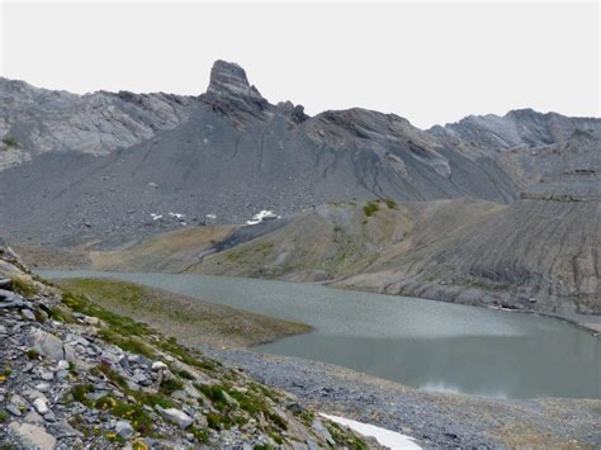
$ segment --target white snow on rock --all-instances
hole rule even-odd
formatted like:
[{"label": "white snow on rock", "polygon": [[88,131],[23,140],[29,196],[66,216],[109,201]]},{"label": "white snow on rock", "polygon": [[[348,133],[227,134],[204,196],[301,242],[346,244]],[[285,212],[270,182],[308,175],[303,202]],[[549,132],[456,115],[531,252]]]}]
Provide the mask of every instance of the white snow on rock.
[{"label": "white snow on rock", "polygon": [[413,439],[400,433],[369,424],[364,423],[341,417],[320,413],[321,416],[331,421],[347,427],[356,432],[362,435],[375,438],[378,442],[380,444],[393,450],[418,450],[422,448],[415,443]]},{"label": "white snow on rock", "polygon": [[150,215],[153,221],[156,221],[162,219],[163,215],[162,214],[152,213]]},{"label": "white snow on rock", "polygon": [[269,220],[280,219],[280,216],[276,215],[273,211],[269,210],[263,210],[258,213],[254,215],[251,219],[246,222],[247,225],[255,225],[262,222],[266,220]]},{"label": "white snow on rock", "polygon": [[185,214],[179,213],[169,212],[168,214],[169,216],[177,219],[180,220],[184,219],[186,216]]},{"label": "white snow on rock", "polygon": [[218,217],[214,214],[207,214],[206,217],[208,219],[214,220]]}]

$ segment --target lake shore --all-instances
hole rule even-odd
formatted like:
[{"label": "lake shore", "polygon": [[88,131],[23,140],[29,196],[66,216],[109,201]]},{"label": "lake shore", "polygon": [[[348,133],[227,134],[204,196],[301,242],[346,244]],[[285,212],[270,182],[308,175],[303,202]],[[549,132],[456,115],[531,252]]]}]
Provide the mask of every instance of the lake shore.
[{"label": "lake shore", "polygon": [[473,447],[478,448],[595,448],[601,446],[601,435],[598,431],[598,425],[601,421],[601,399],[520,399],[488,398],[444,393],[424,392],[405,385],[330,364],[298,358],[260,353],[251,349],[225,348],[212,342],[200,341],[193,345],[208,355],[232,367],[240,368],[257,380],[295,395],[299,403],[311,406],[324,413],[339,415],[386,428],[415,438],[423,448]]},{"label": "lake shore", "polygon": [[258,353],[246,350],[217,350],[203,346],[203,351],[231,366],[240,368],[263,383],[282,389],[295,395],[300,403],[312,406],[325,413],[334,414],[377,425],[413,437],[424,448],[598,448],[601,444],[601,435],[597,426],[601,421],[601,399],[535,399],[513,400],[424,392],[393,382],[329,364],[297,358]]}]

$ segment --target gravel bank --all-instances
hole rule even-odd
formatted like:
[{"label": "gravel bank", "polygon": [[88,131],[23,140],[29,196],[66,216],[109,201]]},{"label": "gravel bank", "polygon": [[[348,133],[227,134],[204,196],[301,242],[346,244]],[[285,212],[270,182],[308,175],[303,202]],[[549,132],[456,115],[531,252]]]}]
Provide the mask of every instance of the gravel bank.
[{"label": "gravel bank", "polygon": [[542,399],[520,400],[481,398],[456,395],[421,392],[405,386],[324,363],[258,353],[246,350],[219,350],[204,348],[203,350],[227,364],[241,368],[263,383],[285,390],[297,396],[301,403],[309,404],[321,411],[339,415],[370,423],[414,437],[425,448],[582,448],[599,448],[601,444],[601,400]]}]

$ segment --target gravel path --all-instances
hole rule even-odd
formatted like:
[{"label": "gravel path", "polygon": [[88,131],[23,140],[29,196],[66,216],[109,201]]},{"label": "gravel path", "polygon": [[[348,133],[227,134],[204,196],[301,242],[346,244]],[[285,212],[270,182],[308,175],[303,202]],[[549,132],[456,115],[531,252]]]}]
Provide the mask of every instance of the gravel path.
[{"label": "gravel path", "polygon": [[324,363],[258,353],[246,350],[219,350],[204,348],[205,352],[229,365],[240,367],[262,382],[285,390],[297,396],[300,402],[311,405],[324,412],[332,413],[370,423],[414,437],[425,448],[565,448],[601,448],[601,400],[542,399],[532,400],[507,400],[421,392],[405,386]]}]

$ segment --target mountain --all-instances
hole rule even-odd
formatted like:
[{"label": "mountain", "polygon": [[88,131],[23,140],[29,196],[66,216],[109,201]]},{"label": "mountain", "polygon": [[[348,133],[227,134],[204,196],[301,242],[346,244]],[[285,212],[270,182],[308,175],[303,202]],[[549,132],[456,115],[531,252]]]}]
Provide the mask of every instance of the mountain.
[{"label": "mountain", "polygon": [[327,111],[309,118],[300,106],[288,102],[271,104],[248,81],[244,70],[235,64],[216,61],[206,93],[194,98],[162,94],[96,93],[82,96],[34,88],[22,82],[4,80],[0,83],[2,148],[0,152],[0,227],[15,240],[60,244],[89,243],[110,235],[109,245],[118,245],[129,240],[177,228],[181,222],[167,213],[185,214],[187,224],[202,224],[215,214],[218,223],[241,223],[264,208],[285,216],[329,200],[390,198],[401,201],[472,197],[508,203],[519,194],[514,181],[496,158],[476,148],[460,148],[417,128],[401,117],[357,108],[343,111]]},{"label": "mountain", "polygon": [[[504,115],[469,116],[458,122],[421,131],[399,116],[357,108],[323,112],[310,118],[299,104],[268,102],[238,65],[218,60],[213,66],[207,91],[199,96],[99,92],[81,96],[35,88],[18,81],[0,80],[0,135],[0,229],[26,252],[56,263],[62,258],[102,268],[181,271],[329,281],[338,286],[556,313],[601,313],[597,246],[599,242],[598,219],[601,190],[601,118],[573,118],[529,109],[511,111]],[[283,218],[251,227],[239,225],[261,210],[272,210]],[[43,245],[70,247],[63,251],[44,252]]]}]

